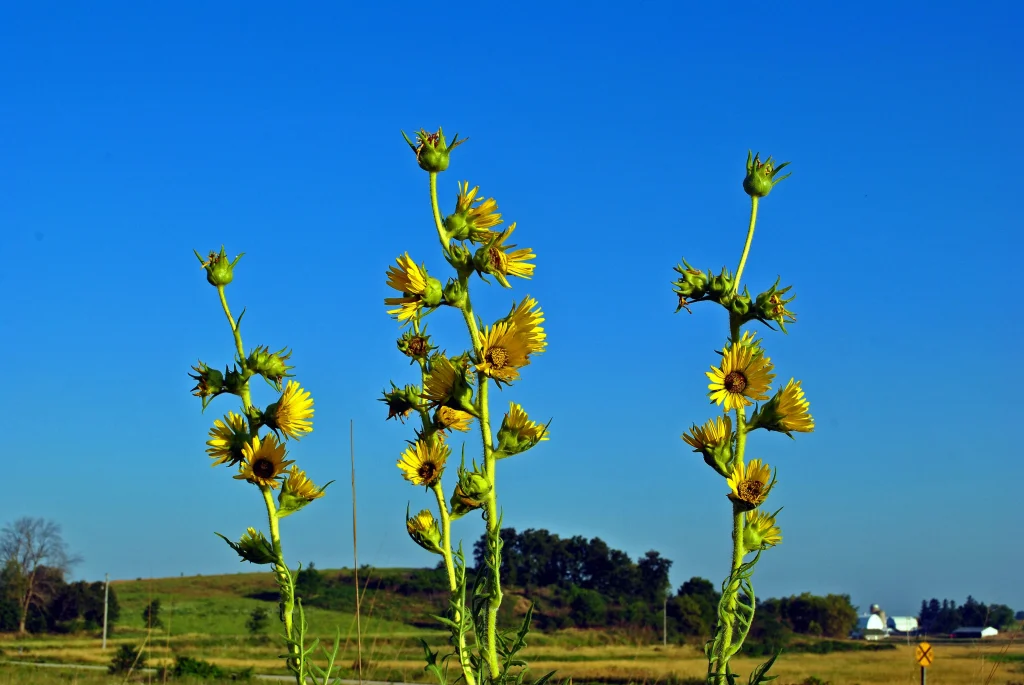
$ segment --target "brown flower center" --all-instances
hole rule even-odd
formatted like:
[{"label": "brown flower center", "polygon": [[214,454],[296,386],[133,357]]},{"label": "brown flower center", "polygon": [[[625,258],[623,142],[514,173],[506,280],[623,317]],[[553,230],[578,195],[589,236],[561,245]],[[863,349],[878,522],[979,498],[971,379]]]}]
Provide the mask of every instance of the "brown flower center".
[{"label": "brown flower center", "polygon": [[421,464],[417,472],[418,475],[425,484],[431,484],[435,479],[437,472],[436,465],[429,461]]},{"label": "brown flower center", "polygon": [[747,379],[743,373],[738,371],[732,371],[724,378],[723,385],[727,392],[738,394],[742,393],[747,388]]},{"label": "brown flower center", "polygon": [[506,350],[500,347],[496,347],[489,350],[486,356],[487,361],[496,369],[500,369],[504,367],[508,358],[508,354]]},{"label": "brown flower center", "polygon": [[491,247],[488,252],[489,263],[493,270],[502,274],[506,274],[507,272],[508,257],[502,250],[496,247]]},{"label": "brown flower center", "polygon": [[414,337],[409,340],[408,349],[410,355],[414,357],[419,357],[424,356],[427,350],[427,342],[425,338],[419,337]]},{"label": "brown flower center", "polygon": [[745,480],[739,484],[737,491],[739,498],[746,502],[753,504],[759,503],[763,488],[763,483],[758,480]]},{"label": "brown flower center", "polygon": [[257,478],[268,479],[274,477],[276,469],[273,461],[265,458],[260,458],[252,463],[252,472]]}]

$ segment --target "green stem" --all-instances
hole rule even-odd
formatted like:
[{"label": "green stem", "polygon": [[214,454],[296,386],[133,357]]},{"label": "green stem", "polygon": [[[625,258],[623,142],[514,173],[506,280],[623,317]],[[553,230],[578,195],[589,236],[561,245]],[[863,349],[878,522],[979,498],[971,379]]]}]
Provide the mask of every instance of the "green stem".
[{"label": "green stem", "polygon": [[437,174],[432,171],[429,175],[431,205],[433,216],[439,239],[445,252],[447,253],[449,240],[448,235],[442,220],[437,199]]},{"label": "green stem", "polygon": [[755,196],[751,196],[751,211],[747,235],[744,247],[734,280],[733,293],[738,293],[741,278],[751,245],[756,223],[759,197]]},{"label": "green stem", "polygon": [[[743,537],[745,522],[745,513],[735,503],[733,507],[732,546],[730,565],[730,581],[727,591],[731,595],[726,606],[726,613],[728,617],[723,626],[723,638],[718,651],[713,657],[716,662],[716,670],[720,674],[716,679],[716,685],[727,683],[724,674],[732,651],[733,631],[737,606],[737,594],[739,590],[738,570],[742,564],[745,551],[743,545]],[[736,412],[736,444],[733,463],[735,468],[743,467],[746,438],[745,407],[737,407]]]},{"label": "green stem", "polygon": [[[458,586],[453,557],[451,539],[451,520],[445,500],[443,489],[439,480],[432,489],[437,499],[442,526],[442,555],[444,559],[449,580],[450,591],[454,594],[457,590]],[[466,685],[475,685],[475,677],[472,671],[471,661],[467,652],[464,633],[460,630],[458,634],[458,657],[463,670]],[[461,625],[462,617],[462,610],[457,608],[451,620]]]},{"label": "green stem", "polygon": [[[276,559],[275,570],[281,594],[281,619],[285,625],[285,633],[288,640],[294,640],[294,627],[293,623],[294,603],[294,585],[290,571],[285,563],[281,541],[279,523],[277,512],[272,495],[272,489],[266,486],[260,486],[266,506],[269,520],[271,542]],[[303,685],[303,679],[300,661],[301,656],[295,646],[289,644],[289,652],[293,655],[292,659],[297,685]]]},{"label": "green stem", "polygon": [[251,422],[252,408],[251,395],[247,376],[248,372],[245,368],[245,361],[244,348],[238,324],[232,314],[226,298],[224,286],[218,286],[217,289],[220,301],[223,309],[231,327],[239,360],[243,368],[242,370],[246,377],[246,381],[243,386],[240,395],[243,402],[244,412],[250,419],[250,428],[252,428]]}]

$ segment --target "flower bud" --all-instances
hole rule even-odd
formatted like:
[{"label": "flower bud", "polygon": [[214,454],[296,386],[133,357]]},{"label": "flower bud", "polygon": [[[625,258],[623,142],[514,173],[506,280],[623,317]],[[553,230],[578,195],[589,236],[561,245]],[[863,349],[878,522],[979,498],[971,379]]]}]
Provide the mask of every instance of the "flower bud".
[{"label": "flower bud", "polygon": [[747,553],[760,551],[779,544],[782,540],[781,532],[775,521],[775,517],[781,509],[770,515],[758,510],[748,511],[745,516],[745,523],[743,535],[743,547]]},{"label": "flower bud", "polygon": [[281,391],[281,383],[284,378],[294,376],[288,372],[294,368],[285,363],[290,357],[292,353],[284,348],[271,354],[268,346],[258,346],[249,355],[246,366],[251,371],[264,377],[267,382],[279,392]]},{"label": "flower bud", "polygon": [[207,271],[207,279],[210,284],[216,287],[223,287],[230,283],[233,279],[233,269],[244,253],[240,253],[232,262],[229,262],[223,246],[222,247],[220,253],[210,252],[205,262],[196,250],[194,251],[202,266]]},{"label": "flower bud", "polygon": [[726,304],[723,298],[732,292],[733,281],[732,276],[727,269],[723,268],[722,272],[718,275],[711,277],[707,287],[710,294],[718,301]]},{"label": "flower bud", "polygon": [[404,423],[404,419],[414,410],[418,410],[421,404],[419,398],[418,388],[413,385],[408,385],[400,390],[392,381],[392,391],[383,391],[383,398],[379,399],[388,405],[388,415],[386,420],[397,417],[400,422]]},{"label": "flower bud", "polygon": [[198,373],[188,375],[198,382],[193,389],[193,395],[201,398],[205,409],[211,398],[225,391],[224,388],[224,375],[218,370],[214,369],[199,361],[197,366],[190,367]]},{"label": "flower bud", "polygon": [[491,487],[490,481],[474,465],[474,470],[470,471],[460,466],[459,473],[459,480],[451,499],[451,515],[453,520],[458,518],[476,509],[483,507],[486,496],[490,493]]},{"label": "flower bud", "polygon": [[785,325],[796,321],[794,313],[788,310],[786,305],[795,300],[795,296],[787,298],[783,297],[793,286],[788,286],[781,289],[777,289],[779,278],[771,288],[757,296],[752,313],[759,320],[766,324],[770,321],[777,323],[782,331],[787,333]]},{"label": "flower bud", "polygon": [[431,173],[437,173],[445,171],[449,165],[450,152],[467,139],[459,140],[457,133],[449,146],[440,127],[436,133],[430,133],[422,129],[415,134],[418,141],[414,144],[403,131],[402,135],[416,156],[419,167]]},{"label": "flower bud", "polygon": [[425,325],[419,333],[414,330],[406,330],[397,342],[398,349],[404,354],[414,360],[425,360],[436,347],[431,344],[429,336],[426,333],[426,328]]},{"label": "flower bud", "polygon": [[240,556],[242,561],[258,564],[273,564],[277,562],[277,556],[270,541],[266,539],[264,535],[253,528],[249,527],[237,544],[219,533],[214,533],[222,538]]},{"label": "flower bud", "polygon": [[678,265],[673,269],[682,276],[673,283],[674,291],[679,297],[679,305],[676,311],[685,307],[687,303],[703,299],[707,294],[709,276],[702,271],[692,268],[684,258],[682,266]]},{"label": "flower bud", "polygon": [[226,370],[224,377],[224,391],[233,394],[241,396],[242,392],[247,382],[247,377],[237,369],[237,366]]},{"label": "flower bud", "polygon": [[774,165],[774,161],[771,156],[764,162],[760,162],[759,153],[752,155],[749,150],[746,165],[746,174],[743,181],[743,188],[748,195],[758,198],[767,196],[775,185],[791,175],[791,172],[777,179],[776,175],[790,163],[785,162],[777,166]]},{"label": "flower bud", "polygon": [[407,531],[411,539],[424,549],[430,552],[443,555],[442,542],[442,535],[438,523],[429,510],[425,509],[413,517],[409,517],[407,508]]},{"label": "flower bud", "polygon": [[314,500],[322,497],[326,488],[335,481],[329,482],[319,488],[307,477],[305,473],[296,466],[292,465],[284,482],[278,498],[279,505],[277,513],[277,518],[282,518],[298,511]]},{"label": "flower bud", "polygon": [[751,299],[748,293],[733,296],[728,306],[730,311],[741,317],[745,316],[751,308]]},{"label": "flower bud", "polygon": [[465,305],[467,294],[466,289],[462,283],[450,278],[448,283],[443,290],[444,300],[445,304],[455,307],[460,308]]},{"label": "flower bud", "polygon": [[473,255],[469,248],[461,244],[451,244],[444,254],[446,261],[454,268],[461,278],[465,278],[469,276],[475,268],[473,260]]}]

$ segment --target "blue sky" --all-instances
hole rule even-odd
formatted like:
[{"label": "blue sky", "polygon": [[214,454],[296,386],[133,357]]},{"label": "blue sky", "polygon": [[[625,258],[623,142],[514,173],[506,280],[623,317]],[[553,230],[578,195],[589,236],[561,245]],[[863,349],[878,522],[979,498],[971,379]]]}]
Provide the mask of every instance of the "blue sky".
[{"label": "blue sky", "polygon": [[[288,557],[328,568],[352,564],[348,424],[355,424],[361,561],[385,566],[434,564],[403,532],[404,509],[429,502],[393,465],[412,429],[385,420],[381,388],[414,379],[393,343],[399,330],[384,312],[384,270],[403,251],[444,275],[430,218],[426,181],[399,132],[441,126],[470,138],[438,181],[443,211],[452,211],[458,180],[479,184],[539,256],[533,281],[477,288],[477,310],[493,319],[528,292],[546,311],[550,346],[494,404],[517,400],[536,418],[554,417],[550,443],[500,465],[499,484],[507,525],[599,537],[636,557],[652,547],[674,561],[673,584],[695,575],[721,581],[729,554],[726,486],[679,439],[685,429],[710,417],[704,374],[726,334],[724,313],[709,304],[674,316],[673,267],[683,255],[702,268],[736,267],[750,205],[740,186],[748,148],[792,161],[792,175],[764,203],[744,281],[756,293],[781,275],[798,296],[790,335],[764,335],[781,380],[802,378],[819,430],[808,436],[755,435],[748,453],[777,465],[784,544],[765,555],[757,574],[759,595],[848,592],[862,609],[878,601],[892,614],[914,612],[923,597],[978,598],[1022,608],[1019,491],[1024,472],[1013,430],[1021,306],[1015,291],[1020,238],[1022,58],[1010,41],[1024,14],[1018,4],[860,3],[843,8],[806,3],[726,8],[647,2],[582,11],[567,4],[504,3],[430,13],[425,5],[381,4],[353,9],[319,2],[287,15],[272,3],[101,4],[39,2],[0,8],[0,282],[5,356],[4,522],[25,515],[53,518],[83,559],[75,574],[90,579],[247,571],[212,531],[234,536],[264,520],[256,490],[209,466],[203,445],[210,422],[237,405],[222,397],[203,415],[186,372],[199,359],[221,367],[232,357],[231,335],[191,250],[245,252],[228,295],[236,311],[246,306],[245,345],[291,346],[297,377],[317,401],[315,431],[291,453],[316,481],[338,479],[327,498],[282,523]],[[430,327],[450,351],[465,345],[461,325],[451,312],[439,312]],[[468,517],[455,526],[468,542],[478,537],[482,523]],[[256,401],[275,398],[261,383]]]}]

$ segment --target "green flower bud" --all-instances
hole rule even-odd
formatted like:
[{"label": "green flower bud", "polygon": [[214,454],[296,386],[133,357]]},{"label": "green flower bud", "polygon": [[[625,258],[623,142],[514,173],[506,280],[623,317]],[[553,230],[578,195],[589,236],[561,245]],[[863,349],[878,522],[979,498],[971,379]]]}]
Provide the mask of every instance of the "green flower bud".
[{"label": "green flower bud", "polygon": [[420,298],[424,305],[431,307],[436,307],[441,304],[443,296],[443,289],[440,281],[437,279],[428,275],[425,279],[425,289]]},{"label": "green flower bud", "polygon": [[478,470],[475,464],[472,471],[459,467],[459,480],[451,499],[451,516],[453,520],[458,518],[476,509],[483,507],[486,496],[490,493],[491,485],[485,475]]},{"label": "green flower bud", "polygon": [[790,163],[785,162],[775,167],[773,159],[769,157],[765,162],[760,162],[759,153],[752,155],[749,150],[746,165],[746,174],[743,181],[743,188],[748,195],[758,198],[767,196],[775,185],[791,175],[791,172],[777,179],[776,175]]},{"label": "green flower bud", "polygon": [[228,262],[224,247],[222,246],[220,253],[210,252],[205,262],[196,250],[194,251],[202,266],[207,271],[207,279],[210,284],[216,287],[223,287],[230,283],[233,279],[233,268],[245,253],[240,253],[232,262]]},{"label": "green flower bud", "polygon": [[383,391],[383,398],[379,399],[388,405],[388,415],[386,420],[397,417],[403,424],[405,419],[414,410],[420,409],[421,405],[418,388],[413,385],[408,385],[400,389],[392,382],[392,391]]},{"label": "green flower bud", "polygon": [[406,142],[415,153],[418,165],[423,169],[431,173],[437,173],[445,171],[449,165],[450,152],[467,139],[459,140],[457,133],[449,146],[440,127],[436,133],[430,133],[422,129],[415,134],[418,141],[414,144],[403,131],[402,134]]},{"label": "green flower bud", "polygon": [[725,304],[722,297],[732,292],[733,281],[732,276],[727,269],[723,268],[722,272],[718,275],[711,277],[708,283],[707,288],[709,292],[716,300]]},{"label": "green flower bud", "polygon": [[406,330],[397,342],[398,349],[404,354],[414,360],[423,360],[427,358],[432,350],[437,348],[431,344],[429,336],[426,333],[426,326],[424,326],[420,332],[416,332],[412,329]]},{"label": "green flower bud", "polygon": [[273,564],[277,562],[277,557],[270,542],[263,534],[250,527],[237,544],[219,533],[215,533],[220,537],[240,556],[242,561],[258,564]]},{"label": "green flower bud", "polygon": [[211,399],[224,391],[224,377],[221,372],[208,366],[204,363],[199,361],[197,366],[190,367],[197,372],[197,375],[189,374],[189,376],[198,382],[193,391],[193,395],[201,398],[204,410]]},{"label": "green flower bud", "polygon": [[730,300],[729,307],[730,311],[741,317],[745,316],[750,309],[751,303],[751,298],[746,292],[743,294],[737,295]]},{"label": "green flower bud", "polygon": [[443,290],[444,300],[446,304],[454,307],[460,308],[466,303],[467,292],[462,283],[450,278],[448,283]]},{"label": "green flower bud", "polygon": [[247,380],[246,376],[241,373],[236,367],[226,370],[224,377],[224,391],[233,394],[241,396],[243,388],[245,388]]},{"label": "green flower bud", "polygon": [[256,347],[250,354],[247,360],[247,368],[251,371],[259,374],[264,377],[267,382],[279,392],[281,391],[281,383],[284,378],[294,376],[287,372],[295,368],[284,363],[290,358],[292,353],[284,348],[271,354],[268,346]]},{"label": "green flower bud", "polygon": [[409,517],[409,512],[407,507],[406,521],[407,531],[411,539],[424,549],[430,552],[443,555],[442,542],[442,535],[438,523],[429,510],[425,509],[413,517]]},{"label": "green flower bud", "polygon": [[474,269],[473,255],[467,247],[461,244],[451,244],[445,254],[445,259],[456,271],[460,277],[464,278],[471,274]]},{"label": "green flower bud", "polygon": [[758,295],[754,304],[753,313],[756,318],[766,324],[770,321],[777,323],[782,331],[787,333],[785,325],[796,321],[794,313],[788,310],[786,306],[796,298],[795,296],[787,298],[783,297],[793,286],[788,286],[782,289],[777,289],[779,278],[770,289]]},{"label": "green flower bud", "polygon": [[463,214],[457,213],[447,216],[444,220],[444,226],[447,231],[450,239],[461,241],[468,240],[470,236],[470,226],[466,218]]}]

